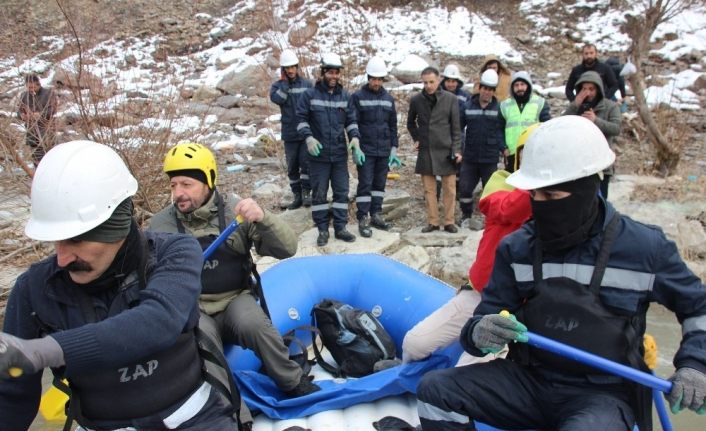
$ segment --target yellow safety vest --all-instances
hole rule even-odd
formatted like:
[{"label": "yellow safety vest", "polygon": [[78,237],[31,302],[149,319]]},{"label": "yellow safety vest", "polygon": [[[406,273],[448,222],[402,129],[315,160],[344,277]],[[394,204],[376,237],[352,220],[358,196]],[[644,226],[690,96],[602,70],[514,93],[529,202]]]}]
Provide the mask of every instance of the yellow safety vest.
[{"label": "yellow safety vest", "polygon": [[529,100],[525,105],[521,112],[514,98],[511,97],[501,102],[500,107],[501,112],[506,121],[505,132],[505,141],[511,155],[515,155],[517,144],[519,136],[524,129],[535,123],[539,122],[539,115],[544,106],[545,100],[539,96],[532,94]]}]

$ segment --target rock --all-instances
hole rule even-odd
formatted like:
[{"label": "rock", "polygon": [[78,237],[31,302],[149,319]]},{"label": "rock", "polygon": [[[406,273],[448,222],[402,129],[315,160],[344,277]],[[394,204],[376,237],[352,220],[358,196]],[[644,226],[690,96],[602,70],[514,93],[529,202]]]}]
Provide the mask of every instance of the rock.
[{"label": "rock", "polygon": [[410,54],[400,63],[393,68],[392,73],[397,79],[406,84],[420,82],[421,78],[420,74],[423,69],[429,66],[428,62],[422,58],[414,54]]},{"label": "rock", "polygon": [[678,234],[676,241],[684,253],[699,256],[706,256],[706,233],[701,223],[696,220],[685,220],[678,223],[677,228]]},{"label": "rock", "polygon": [[255,199],[260,199],[271,198],[278,195],[282,194],[282,189],[278,185],[271,183],[266,183],[255,189],[252,193],[252,197]]},{"label": "rock", "polygon": [[358,228],[357,224],[348,224],[347,230],[356,236],[356,241],[349,243],[336,239],[335,240],[333,228],[329,228],[330,236],[328,244],[322,247],[316,246],[316,240],[318,236],[318,228],[313,228],[300,235],[299,242],[301,250],[298,251],[296,256],[311,255],[312,248],[317,249],[317,254],[352,254],[375,253],[383,254],[399,242],[400,234],[394,232],[375,230],[372,237],[368,238],[361,237],[358,233]]},{"label": "rock", "polygon": [[[297,236],[301,236],[306,231],[312,227],[313,223],[310,209],[302,207],[295,210],[290,210],[284,211],[278,214],[277,215],[281,220],[289,225],[293,229]],[[291,196],[289,201],[291,201]]]},{"label": "rock", "polygon": [[449,247],[461,244],[466,238],[469,232],[459,229],[458,233],[449,233],[442,230],[425,233],[421,232],[422,227],[416,227],[402,233],[402,239],[409,243],[429,247]]},{"label": "rock", "polygon": [[244,98],[240,95],[225,95],[217,98],[215,102],[218,106],[225,108],[230,108],[239,107],[239,103]]},{"label": "rock", "polygon": [[208,86],[201,86],[197,88],[193,91],[192,99],[195,101],[204,102],[211,101],[221,96],[223,94],[218,89]]},{"label": "rock", "polygon": [[288,41],[291,47],[300,47],[304,45],[315,36],[318,31],[318,24],[313,20],[307,20],[306,22],[293,26],[290,30],[288,36]]},{"label": "rock", "polygon": [[432,265],[431,274],[447,282],[453,286],[459,286],[467,280],[467,274],[471,261],[469,258],[469,250],[461,246],[456,247],[443,247],[439,249],[437,258]]},{"label": "rock", "polygon": [[59,88],[64,87],[75,90],[76,89],[80,89],[82,90],[89,89],[93,95],[101,92],[104,86],[100,78],[84,69],[79,78],[77,72],[62,67],[58,67],[52,79],[52,85]]},{"label": "rock", "polygon": [[417,245],[407,245],[391,255],[390,257],[403,263],[421,272],[427,273],[429,271],[431,263],[431,259],[425,248]]},{"label": "rock", "polygon": [[260,66],[249,66],[244,69],[239,71],[232,71],[226,74],[217,85],[216,88],[228,94],[242,94],[248,96],[255,96],[264,93],[265,86],[269,87],[270,83],[270,79]]}]

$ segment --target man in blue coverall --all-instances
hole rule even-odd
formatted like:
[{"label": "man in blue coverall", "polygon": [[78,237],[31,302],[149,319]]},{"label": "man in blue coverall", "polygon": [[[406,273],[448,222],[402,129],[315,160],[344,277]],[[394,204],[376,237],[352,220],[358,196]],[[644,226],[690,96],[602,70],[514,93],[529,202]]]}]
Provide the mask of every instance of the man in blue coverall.
[{"label": "man in blue coverall", "polygon": [[280,58],[281,78],[273,83],[270,90],[270,100],[279,106],[281,111],[281,136],[284,144],[289,182],[294,198],[286,208],[292,210],[299,208],[303,205],[307,207],[311,206],[311,187],[309,179],[308,163],[305,143],[297,131],[296,104],[299,97],[308,89],[312,87],[312,82],[299,76],[299,61],[294,51],[286,49],[282,51]]},{"label": "man in blue coverall", "polygon": [[642,224],[618,213],[612,205],[599,196],[600,173],[616,159],[601,131],[591,121],[579,116],[564,116],[542,123],[526,142],[519,170],[506,179],[507,184],[530,191],[533,220],[500,241],[490,281],[483,292],[482,300],[461,332],[460,341],[466,352],[479,357],[510,345],[509,357],[485,363],[428,372],[417,387],[419,416],[424,430],[474,430],[473,419],[501,429],[550,429],[566,431],[630,431],[636,423],[641,431],[651,431],[651,389],[526,344],[529,331],[645,371],[643,339],[648,306],[654,301],[673,311],[682,326],[682,341],[673,361],[677,372],[671,377],[672,389],[666,396],[674,413],[686,408],[701,414],[706,413],[706,287],[686,266],[675,246],[658,227]]},{"label": "man in blue coverall", "polygon": [[384,198],[387,175],[391,166],[400,166],[401,162],[397,157],[398,140],[397,131],[397,117],[394,99],[383,87],[383,82],[388,73],[385,61],[378,57],[372,57],[365,68],[369,81],[353,94],[352,98],[361,136],[361,152],[354,154],[354,160],[357,166],[358,176],[358,185],[356,197],[357,217],[359,224],[359,233],[364,237],[372,237],[371,225],[377,229],[388,230],[392,226],[382,218],[382,203]]},{"label": "man in blue coverall", "polygon": [[339,55],[329,53],[322,56],[321,67],[321,77],[312,88],[307,90],[298,101],[296,111],[298,122],[297,129],[301,137],[306,143],[309,156],[309,172],[312,189],[312,218],[318,229],[317,246],[325,246],[329,239],[329,206],[327,200],[329,182],[333,192],[332,212],[335,238],[348,242],[354,242],[356,237],[347,231],[349,178],[347,160],[349,148],[357,158],[361,153],[359,141],[359,133],[354,110],[351,105],[351,99],[348,93],[339,82],[341,71],[343,66]]}]

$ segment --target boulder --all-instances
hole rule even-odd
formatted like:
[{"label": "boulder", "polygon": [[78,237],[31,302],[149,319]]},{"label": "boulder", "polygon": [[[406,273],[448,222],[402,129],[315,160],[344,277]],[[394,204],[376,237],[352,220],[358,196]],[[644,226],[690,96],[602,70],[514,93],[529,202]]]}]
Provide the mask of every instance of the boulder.
[{"label": "boulder", "polygon": [[420,82],[421,79],[420,74],[423,69],[429,66],[428,62],[422,58],[414,54],[410,54],[400,63],[393,68],[392,73],[398,80],[405,84]]},{"label": "boulder", "polygon": [[406,245],[391,255],[390,257],[407,265],[421,272],[427,273],[429,271],[431,263],[431,259],[425,248],[417,245]]},{"label": "boulder", "polygon": [[265,87],[269,87],[269,77],[266,72],[262,67],[253,65],[237,71],[232,71],[227,73],[216,86],[216,88],[230,95],[241,94],[248,96],[255,96],[260,94],[264,94]]}]

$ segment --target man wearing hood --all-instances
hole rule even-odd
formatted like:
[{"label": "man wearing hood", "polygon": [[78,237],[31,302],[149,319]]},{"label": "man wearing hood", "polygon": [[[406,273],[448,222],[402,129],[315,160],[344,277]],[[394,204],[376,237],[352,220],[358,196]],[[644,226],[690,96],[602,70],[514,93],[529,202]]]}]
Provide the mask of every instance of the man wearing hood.
[{"label": "man wearing hood", "polygon": [[574,92],[577,81],[585,71],[592,71],[598,73],[602,80],[605,91],[603,96],[610,98],[618,89],[618,82],[610,66],[598,60],[598,54],[596,46],[592,44],[585,44],[582,49],[582,62],[573,68],[567,81],[565,89],[565,95],[569,101],[573,101],[576,96]]},{"label": "man wearing hood", "polygon": [[501,119],[505,121],[505,142],[509,154],[507,158],[505,169],[511,172],[515,171],[513,170],[514,163],[518,139],[522,131],[533,124],[540,122],[545,122],[551,118],[549,110],[549,106],[541,96],[532,93],[532,82],[529,73],[525,71],[520,71],[513,74],[511,84],[511,97],[507,99],[500,104]]},{"label": "man wearing hood", "polygon": [[[576,97],[568,106],[563,115],[580,115],[594,123],[600,130],[606,138],[612,149],[614,137],[619,135],[621,130],[621,115],[619,106],[614,102],[606,98],[603,89],[603,82],[599,74],[593,71],[589,71],[582,74],[575,85]],[[603,198],[608,199],[608,186],[610,179],[614,172],[614,165],[612,165],[604,171],[600,186],[600,190]]]},{"label": "man wearing hood", "polygon": [[495,91],[495,96],[498,101],[502,102],[510,97],[510,87],[512,72],[506,67],[502,63],[496,56],[491,54],[486,56],[478,77],[474,83],[473,90],[474,95],[480,93],[480,78],[486,70],[494,70],[498,75],[498,85]]}]

